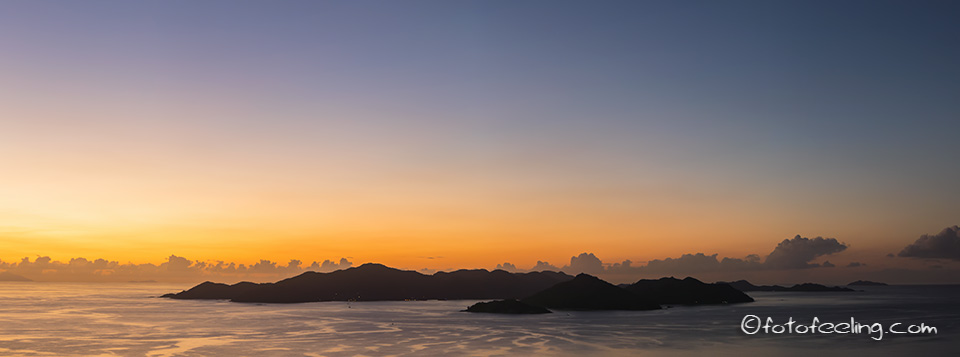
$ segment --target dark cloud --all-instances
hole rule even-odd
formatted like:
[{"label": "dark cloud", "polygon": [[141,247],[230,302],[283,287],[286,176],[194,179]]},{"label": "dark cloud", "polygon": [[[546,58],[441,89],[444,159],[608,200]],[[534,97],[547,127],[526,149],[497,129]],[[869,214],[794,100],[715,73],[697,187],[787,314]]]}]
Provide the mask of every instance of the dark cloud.
[{"label": "dark cloud", "polygon": [[656,259],[651,261],[645,266],[640,269],[645,272],[657,274],[694,274],[706,272],[759,270],[764,268],[759,256],[754,253],[743,258],[737,258],[725,257],[721,259],[717,258],[718,254],[706,255],[702,253],[695,254],[685,254],[678,258],[674,258]]},{"label": "dark cloud", "polygon": [[743,258],[733,258],[725,257],[720,262],[720,267],[724,270],[730,271],[745,270],[757,270],[762,268],[759,255],[755,254],[751,254]]},{"label": "dark cloud", "polygon": [[867,265],[859,262],[851,262],[845,267],[852,268],[865,266]]},{"label": "dark cloud", "polygon": [[625,260],[620,263],[614,263],[610,265],[605,267],[605,272],[609,274],[639,274],[642,267],[638,266],[636,267],[632,266],[633,262],[629,260]]},{"label": "dark cloud", "polygon": [[889,253],[885,256],[889,258],[893,258],[895,257],[894,253]]},{"label": "dark cloud", "polygon": [[956,226],[946,228],[936,235],[928,235],[924,234],[913,243],[907,246],[900,251],[898,256],[903,257],[922,258],[947,259],[960,261],[960,227]]},{"label": "dark cloud", "polygon": [[822,265],[810,262],[817,258],[845,250],[847,246],[832,238],[806,238],[797,236],[792,239],[787,239],[779,243],[762,263],[759,255],[751,254],[742,258],[725,257],[721,259],[717,254],[708,255],[703,253],[684,254],[677,258],[654,259],[642,266],[633,266],[630,260],[605,266],[595,255],[585,253],[571,259],[571,265],[563,268],[565,272],[580,271],[591,271],[612,274],[686,275],[726,271],[748,271],[813,268],[822,266],[827,267],[835,267],[833,263],[826,262]]},{"label": "dark cloud", "polygon": [[786,239],[778,244],[776,248],[767,256],[764,262],[765,267],[771,269],[798,269],[818,267],[820,264],[813,264],[809,262],[820,256],[827,255],[840,252],[846,249],[847,245],[839,242],[833,238],[827,238],[817,237],[812,239],[802,237],[798,235],[791,239]]},{"label": "dark cloud", "polygon": [[[835,253],[845,250],[847,246],[832,238],[826,238],[818,237],[813,239],[797,236],[792,239],[787,239],[779,243],[762,263],[759,255],[752,254],[742,258],[725,257],[719,260],[717,254],[707,255],[702,253],[690,254],[685,254],[678,258],[657,259],[649,261],[647,265],[641,268],[643,272],[662,274],[691,274],[720,271],[741,271],[814,268],[822,265],[809,263],[818,257]],[[828,267],[835,266],[831,263]]]},{"label": "dark cloud", "polygon": [[[677,258],[654,259],[643,265],[635,265],[631,260],[625,260],[619,263],[606,264],[594,254],[585,252],[570,258],[570,263],[560,268],[540,260],[529,271],[560,271],[570,274],[586,273],[595,275],[606,274],[625,276],[630,275],[662,276],[667,275],[690,275],[706,273],[796,269],[820,267],[835,267],[836,265],[827,261],[822,265],[810,262],[819,257],[843,251],[848,247],[833,238],[805,238],[798,235],[791,239],[786,239],[779,243],[769,255],[762,261],[759,255],[751,254],[741,258],[726,257],[718,259],[718,254],[709,255],[702,253],[684,254]],[[496,266],[496,268],[512,272],[522,272],[527,271],[519,268],[514,264],[506,262]]]},{"label": "dark cloud", "polygon": [[655,259],[648,262],[646,266],[640,269],[645,272],[656,273],[683,274],[688,274],[706,271],[719,270],[721,263],[717,259],[717,254],[707,255],[700,253],[696,254],[685,254],[678,258]]}]

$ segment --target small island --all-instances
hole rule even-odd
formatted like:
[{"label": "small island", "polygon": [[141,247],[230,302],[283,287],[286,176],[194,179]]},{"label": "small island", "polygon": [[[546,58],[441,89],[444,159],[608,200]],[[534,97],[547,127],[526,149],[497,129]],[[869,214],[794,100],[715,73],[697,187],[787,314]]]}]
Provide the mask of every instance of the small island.
[{"label": "small island", "polygon": [[847,284],[847,286],[888,286],[888,284],[880,282],[869,281],[863,280],[858,280]]},{"label": "small island", "polygon": [[826,286],[821,284],[811,283],[807,283],[797,284],[790,287],[786,287],[777,285],[755,285],[745,280],[739,280],[732,282],[717,282],[717,284],[727,284],[742,292],[761,291],[790,292],[855,292],[856,290],[844,287],[834,286]]},{"label": "small island", "polygon": [[467,308],[464,312],[483,313],[514,314],[536,314],[551,313],[551,311],[542,307],[529,304],[513,299],[509,299],[505,300],[499,300],[487,302],[479,302]]}]

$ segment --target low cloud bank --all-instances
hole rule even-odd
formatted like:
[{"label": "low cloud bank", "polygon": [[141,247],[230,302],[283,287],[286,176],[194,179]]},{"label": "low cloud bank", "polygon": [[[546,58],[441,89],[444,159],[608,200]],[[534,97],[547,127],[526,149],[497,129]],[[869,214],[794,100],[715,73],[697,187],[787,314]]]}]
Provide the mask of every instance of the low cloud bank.
[{"label": "low cloud bank", "polygon": [[605,264],[592,253],[585,253],[572,257],[569,264],[559,268],[546,262],[538,261],[534,267],[528,270],[519,269],[512,263],[499,264],[496,268],[514,272],[552,270],[573,274],[586,273],[595,275],[600,274],[648,274],[652,275],[665,274],[694,274],[708,272],[806,269],[821,267],[834,267],[831,263],[820,264],[811,262],[819,257],[844,251],[849,246],[832,238],[805,238],[798,235],[791,239],[782,240],[762,261],[759,255],[752,254],[742,258],[725,257],[720,259],[717,254],[707,255],[703,253],[685,254],[677,258],[656,259],[649,261],[646,265],[634,266],[632,261],[628,260],[619,263]]},{"label": "low cloud bank", "polygon": [[89,260],[85,258],[73,258],[67,262],[55,261],[48,257],[39,257],[32,261],[27,257],[18,262],[8,262],[0,261],[0,270],[39,281],[143,281],[190,282],[206,280],[227,281],[249,280],[256,281],[272,281],[296,275],[306,271],[325,272],[348,268],[354,264],[342,257],[338,262],[326,260],[305,265],[299,260],[291,260],[284,265],[268,260],[263,260],[251,265],[220,261],[196,261],[174,255],[170,255],[165,263],[158,264],[122,264],[116,261],[110,261],[103,259]]}]

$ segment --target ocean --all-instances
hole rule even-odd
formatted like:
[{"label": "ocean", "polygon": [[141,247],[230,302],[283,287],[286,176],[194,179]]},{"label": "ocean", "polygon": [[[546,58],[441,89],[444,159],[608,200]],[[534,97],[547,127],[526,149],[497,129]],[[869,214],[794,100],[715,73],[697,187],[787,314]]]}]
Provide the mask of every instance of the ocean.
[{"label": "ocean", "polygon": [[[857,293],[814,293],[750,292],[757,302],[736,305],[682,306],[653,311],[623,312],[558,311],[551,314],[523,316],[466,313],[460,311],[477,301],[329,302],[281,305],[232,303],[224,301],[177,300],[158,298],[161,294],[183,290],[190,285],[149,283],[73,283],[1,282],[0,287],[0,356],[327,356],[446,355],[511,356],[516,355],[683,356],[690,355],[869,356],[960,356],[960,285],[864,287]],[[746,315],[773,322],[767,330],[748,335],[741,326]],[[936,332],[893,334],[889,329],[908,331],[912,326],[936,327]],[[862,333],[838,333],[852,319]],[[816,317],[820,330],[834,333],[811,333],[809,326]],[[841,324],[825,331],[825,323]],[[748,318],[748,332],[757,325]],[[796,322],[787,326],[790,317]]]}]

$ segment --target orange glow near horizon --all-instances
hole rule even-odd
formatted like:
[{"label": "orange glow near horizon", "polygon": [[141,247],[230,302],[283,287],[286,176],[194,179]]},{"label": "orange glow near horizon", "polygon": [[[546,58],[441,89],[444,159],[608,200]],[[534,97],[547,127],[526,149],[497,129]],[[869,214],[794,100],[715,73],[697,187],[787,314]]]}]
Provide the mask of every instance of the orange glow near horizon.
[{"label": "orange glow near horizon", "polygon": [[226,165],[234,156],[218,153],[177,156],[138,154],[100,151],[98,157],[70,152],[14,158],[32,170],[8,172],[3,178],[0,234],[5,242],[1,260],[14,261],[24,257],[48,256],[62,261],[77,257],[139,263],[159,263],[172,254],[195,260],[218,260],[249,264],[265,258],[282,264],[291,259],[309,261],[348,257],[356,263],[377,262],[408,269],[491,268],[506,261],[527,269],[539,260],[563,267],[571,256],[588,251],[610,264],[628,259],[636,263],[699,252],[732,257],[768,253],[779,241],[796,235],[834,237],[857,246],[898,248],[905,236],[916,237],[917,225],[943,219],[932,215],[895,229],[872,226],[875,209],[836,215],[836,211],[818,211],[803,203],[783,207],[777,198],[768,198],[762,188],[737,194],[711,192],[684,178],[628,181],[598,173],[580,173],[564,177],[548,172],[531,172],[521,166],[478,168],[451,161],[449,170],[367,162],[350,154],[309,156],[311,165],[303,166],[307,157],[288,157],[277,162],[268,157],[251,157]]}]

